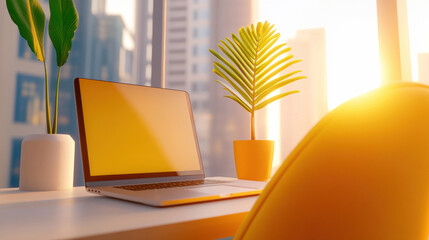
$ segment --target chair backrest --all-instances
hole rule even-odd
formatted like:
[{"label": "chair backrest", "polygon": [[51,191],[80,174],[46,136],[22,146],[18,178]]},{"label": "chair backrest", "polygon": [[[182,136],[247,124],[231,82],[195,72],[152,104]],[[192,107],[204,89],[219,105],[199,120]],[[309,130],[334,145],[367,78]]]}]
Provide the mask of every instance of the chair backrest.
[{"label": "chair backrest", "polygon": [[298,145],[281,166],[257,201],[236,235],[236,239],[366,239],[387,239],[428,240],[429,228],[429,86],[415,83],[399,83],[382,87],[344,103],[326,115],[306,136]]}]

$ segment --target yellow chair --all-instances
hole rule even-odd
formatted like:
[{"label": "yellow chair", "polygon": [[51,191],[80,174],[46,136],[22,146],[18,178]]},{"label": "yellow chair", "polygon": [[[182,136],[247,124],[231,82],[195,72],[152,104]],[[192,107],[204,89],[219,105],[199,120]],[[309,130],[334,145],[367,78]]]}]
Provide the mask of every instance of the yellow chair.
[{"label": "yellow chair", "polygon": [[400,83],[385,86],[348,101],[326,115],[307,135],[294,150],[276,173],[259,198],[236,235],[234,239],[298,239],[319,240],[324,239],[395,240],[428,240],[429,230],[429,86],[413,83]]}]

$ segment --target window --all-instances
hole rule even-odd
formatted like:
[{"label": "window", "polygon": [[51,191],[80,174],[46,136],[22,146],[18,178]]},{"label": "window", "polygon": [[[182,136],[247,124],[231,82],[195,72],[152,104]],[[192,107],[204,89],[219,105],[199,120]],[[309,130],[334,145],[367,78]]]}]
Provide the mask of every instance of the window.
[{"label": "window", "polygon": [[15,138],[13,140],[12,138],[11,151],[11,161],[10,168],[9,173],[10,171],[9,180],[9,187],[19,187],[19,183],[20,163],[20,158],[22,139],[16,138]]},{"label": "window", "polygon": [[208,56],[209,54],[209,46],[207,45],[197,45],[193,47],[193,55],[196,57],[204,56]]},{"label": "window", "polygon": [[[151,46],[152,30],[149,24],[152,20],[152,10],[153,0],[131,0],[124,2],[120,0],[74,0],[79,16],[79,26],[72,44],[72,48],[67,63],[63,66],[61,76],[58,121],[58,132],[70,134],[78,144],[78,134],[75,109],[73,86],[72,80],[76,77],[82,77],[148,85],[150,84]],[[1,153],[0,160],[0,165],[5,167],[0,168],[0,187],[17,186],[19,177],[20,141],[26,135],[34,133],[43,133],[45,129],[44,81],[43,64],[37,60],[25,41],[20,36],[16,26],[9,17],[6,6],[6,2],[0,2],[1,16],[5,18],[0,24],[0,28],[10,34],[2,35],[1,41],[7,41],[6,48],[1,48],[0,74],[4,81],[0,81],[0,95],[7,99],[8,104],[1,104],[3,114],[0,117],[0,129],[9,129],[0,136]],[[47,32],[45,32],[45,50],[51,90],[55,89],[57,69],[54,52]],[[82,185],[83,181],[80,156],[80,152],[76,150],[75,184]],[[45,11],[45,15],[50,16],[47,12],[49,1],[39,1]],[[51,92],[51,102],[53,97]]]},{"label": "window", "polygon": [[19,57],[27,60],[38,61],[36,57],[32,52],[27,43],[22,37],[19,37],[19,42],[18,55]]},{"label": "window", "polygon": [[210,35],[210,29],[207,27],[199,27],[194,29],[193,36],[197,38],[205,37],[209,37]]},{"label": "window", "polygon": [[203,11],[194,11],[194,20],[209,20],[210,18],[210,12],[209,10],[205,10]]},{"label": "window", "polygon": [[269,127],[266,131],[266,138],[276,140],[274,166],[275,170],[311,128],[330,110],[352,97],[372,89],[380,85],[378,38],[377,31],[377,16],[376,5],[373,0],[355,1],[351,0],[341,1],[295,1],[267,0],[260,3],[260,20],[274,23],[281,36],[280,41],[285,42],[293,49],[289,52],[302,61],[291,68],[302,70],[302,74],[308,78],[291,84],[287,89],[299,89],[300,93],[285,98],[268,106],[266,115]]},{"label": "window", "polygon": [[429,33],[428,29],[429,23],[429,18],[428,14],[429,8],[429,2],[420,0],[407,0],[408,16],[409,33],[410,41],[410,48],[412,73],[412,77],[413,81],[417,81],[429,85]]},{"label": "window", "polygon": [[[237,32],[239,28],[259,20],[274,23],[281,34],[281,41],[292,47],[291,54],[303,61],[292,68],[302,70],[307,79],[291,84],[289,88],[300,89],[300,93],[274,103],[267,108],[257,112],[257,139],[276,139],[274,171],[312,126],[327,112],[348,99],[372,89],[380,85],[380,73],[376,1],[370,0],[317,1],[269,0],[259,1],[251,0],[245,5],[242,1],[188,0],[167,0],[165,65],[166,87],[187,90],[190,94],[202,157],[207,176],[235,176],[232,142],[238,139],[250,139],[250,120],[247,112],[231,100],[224,98],[225,92],[215,81],[218,77],[212,73],[212,57],[208,49],[216,49],[220,40]],[[159,14],[153,10],[155,0],[74,0],[80,16],[80,21],[67,64],[63,67],[60,88],[59,132],[70,134],[77,141],[78,137],[72,81],[76,76],[120,82],[151,85],[152,66],[157,67],[152,50],[152,44],[154,20]],[[9,44],[0,44],[1,55],[0,66],[0,95],[4,99],[1,103],[0,130],[8,129],[0,135],[0,165],[5,167],[0,168],[0,187],[17,186],[20,140],[27,134],[44,132],[44,83],[43,66],[33,55],[8,16],[5,1],[0,1],[1,16],[7,16],[0,23],[0,29],[11,34],[3,35],[0,40]],[[427,30],[429,5],[426,0],[408,0],[408,18],[413,80],[429,84],[429,35]],[[51,44],[47,37],[47,58],[51,89],[55,88],[55,78],[57,71]],[[83,185],[80,154],[77,150],[75,185]],[[48,0],[39,0],[44,8],[48,10]]]},{"label": "window", "polygon": [[32,125],[41,125],[44,120],[44,81],[43,77],[39,76],[19,74],[18,72],[17,77],[16,87],[14,115],[14,121],[18,123],[24,123]]},{"label": "window", "polygon": [[210,67],[208,63],[204,63],[204,62],[202,63],[195,63],[193,66],[193,73],[197,74],[201,74],[208,73],[210,71]]}]

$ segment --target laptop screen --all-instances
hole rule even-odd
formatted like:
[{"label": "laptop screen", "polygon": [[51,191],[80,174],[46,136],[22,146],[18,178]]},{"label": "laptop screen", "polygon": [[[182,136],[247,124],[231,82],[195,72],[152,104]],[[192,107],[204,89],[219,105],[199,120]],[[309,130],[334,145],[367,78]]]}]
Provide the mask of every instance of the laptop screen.
[{"label": "laptop screen", "polygon": [[188,94],[184,91],[172,90],[86,79],[75,79],[75,87],[77,107],[84,172],[86,181],[125,179],[132,177],[157,177],[202,174],[202,167],[189,98]]}]

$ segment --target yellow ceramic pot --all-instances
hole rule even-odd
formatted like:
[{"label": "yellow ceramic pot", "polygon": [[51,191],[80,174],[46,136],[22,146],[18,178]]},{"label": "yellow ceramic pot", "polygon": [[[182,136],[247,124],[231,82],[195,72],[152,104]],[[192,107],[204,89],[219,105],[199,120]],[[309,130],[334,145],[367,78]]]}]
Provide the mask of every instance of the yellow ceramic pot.
[{"label": "yellow ceramic pot", "polygon": [[234,142],[234,151],[235,161],[237,176],[239,179],[260,181],[264,181],[268,180],[271,176],[272,163],[273,159],[274,145],[274,141],[270,140],[239,140]]}]

